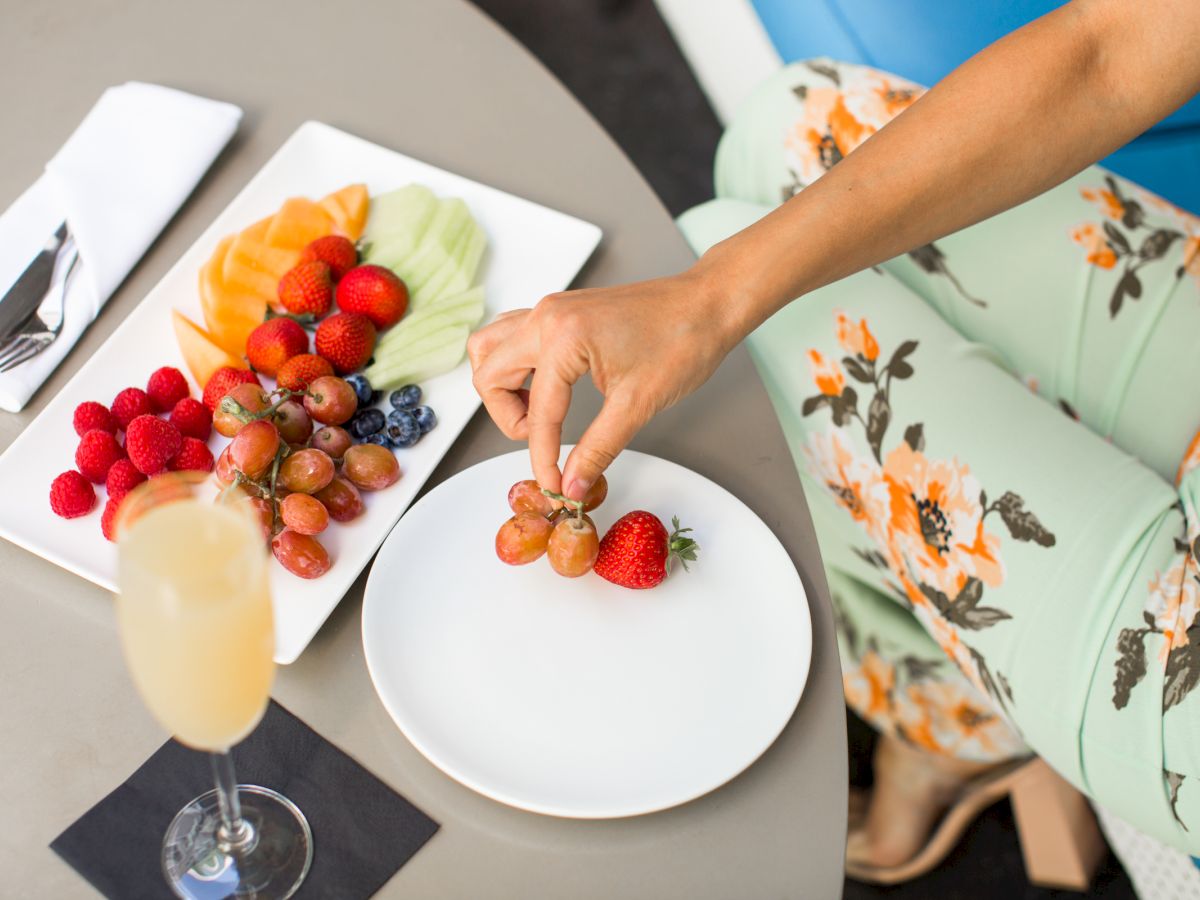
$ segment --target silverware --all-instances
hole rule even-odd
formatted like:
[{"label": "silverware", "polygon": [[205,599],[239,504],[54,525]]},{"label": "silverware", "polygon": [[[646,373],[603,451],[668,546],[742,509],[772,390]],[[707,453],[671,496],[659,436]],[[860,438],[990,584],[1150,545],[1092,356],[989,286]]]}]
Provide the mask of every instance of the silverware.
[{"label": "silverware", "polygon": [[33,312],[42,302],[51,285],[57,258],[68,237],[68,224],[64,221],[49,239],[44,247],[30,263],[9,290],[0,299],[0,341],[5,341],[20,329]]},{"label": "silverware", "polygon": [[34,358],[52,344],[61,332],[65,317],[65,304],[71,278],[79,259],[79,253],[72,240],[65,245],[59,268],[63,273],[62,277],[53,281],[51,287],[34,314],[29,317],[18,333],[0,343],[0,373],[6,372]]}]

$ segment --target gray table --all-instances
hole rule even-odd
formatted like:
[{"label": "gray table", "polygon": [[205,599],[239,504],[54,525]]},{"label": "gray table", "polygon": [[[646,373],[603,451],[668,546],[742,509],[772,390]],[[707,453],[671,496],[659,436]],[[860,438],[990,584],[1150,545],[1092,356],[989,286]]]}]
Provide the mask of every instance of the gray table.
[{"label": "gray table", "polygon": [[[341,4],[254,0],[179,4],[142,0],[89,0],[63,4],[0,0],[0,83],[6,103],[0,209],[30,183],[106,85],[132,79],[155,81],[241,104],[247,112],[240,134],[59,371],[21,415],[0,414],[0,449],[8,445],[297,125],[311,117],[601,225],[606,238],[579,283],[599,286],[683,269],[692,257],[653,194],[605,133],[542,67],[492,22],[461,0]],[[420,898],[824,898],[840,896],[846,801],[845,719],[828,597],[806,505],[784,441],[746,353],[739,349],[702,391],[649,426],[633,446],[688,465],[735,492],[782,538],[804,578],[814,622],[814,661],[807,690],[789,727],[762,759],[728,786],[681,808],[630,820],[579,823],[523,813],[476,795],[434,770],[399,734],[373,692],[363,660],[359,630],[363,576],[297,663],[279,672],[276,698],[443,824],[441,832],[387,884],[381,896]],[[165,737],[131,690],[119,653],[109,598],[102,590],[0,541],[0,799],[0,894],[16,897],[88,897],[91,889],[46,847],[58,832],[141,763]],[[512,447],[480,412],[435,473],[430,484]],[[574,440],[598,404],[594,392],[583,391],[564,435]],[[316,47],[327,37],[331,65],[312,64]]]}]

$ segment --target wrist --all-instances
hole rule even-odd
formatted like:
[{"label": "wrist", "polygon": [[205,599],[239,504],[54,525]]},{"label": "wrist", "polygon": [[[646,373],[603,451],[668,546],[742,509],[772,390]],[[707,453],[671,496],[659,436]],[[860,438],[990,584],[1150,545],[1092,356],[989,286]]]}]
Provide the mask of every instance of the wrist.
[{"label": "wrist", "polygon": [[727,352],[739,343],[771,314],[760,315],[758,302],[751,288],[751,281],[740,269],[739,260],[727,241],[722,241],[708,249],[684,275],[692,284],[691,290],[703,309],[704,318],[717,331],[719,339]]}]

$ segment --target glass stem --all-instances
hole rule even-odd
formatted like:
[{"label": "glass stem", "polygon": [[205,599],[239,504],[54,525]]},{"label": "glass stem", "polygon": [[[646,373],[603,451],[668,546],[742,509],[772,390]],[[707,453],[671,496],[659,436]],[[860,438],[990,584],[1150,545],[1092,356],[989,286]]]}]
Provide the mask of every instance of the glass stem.
[{"label": "glass stem", "polygon": [[232,759],[229,751],[212,752],[210,756],[215,782],[222,823],[218,831],[218,838],[233,851],[247,847],[251,843],[253,836],[252,829],[242,817]]}]

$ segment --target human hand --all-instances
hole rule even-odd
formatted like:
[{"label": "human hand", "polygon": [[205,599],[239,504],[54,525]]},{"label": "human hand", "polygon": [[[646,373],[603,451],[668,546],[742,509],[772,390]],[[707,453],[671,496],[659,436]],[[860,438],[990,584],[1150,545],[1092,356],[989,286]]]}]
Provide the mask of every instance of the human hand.
[{"label": "human hand", "polygon": [[[720,293],[699,266],[679,275],[609,288],[581,290],[549,295],[533,308],[508,312],[471,336],[467,349],[474,374],[474,384],[494,422],[509,439],[529,441],[533,474],[542,487],[579,500],[636,433],[654,416],[703,384],[741,336]],[[604,398],[603,408],[584,433],[560,472],[558,467],[562,424],[569,408],[573,385],[588,371]]]}]

